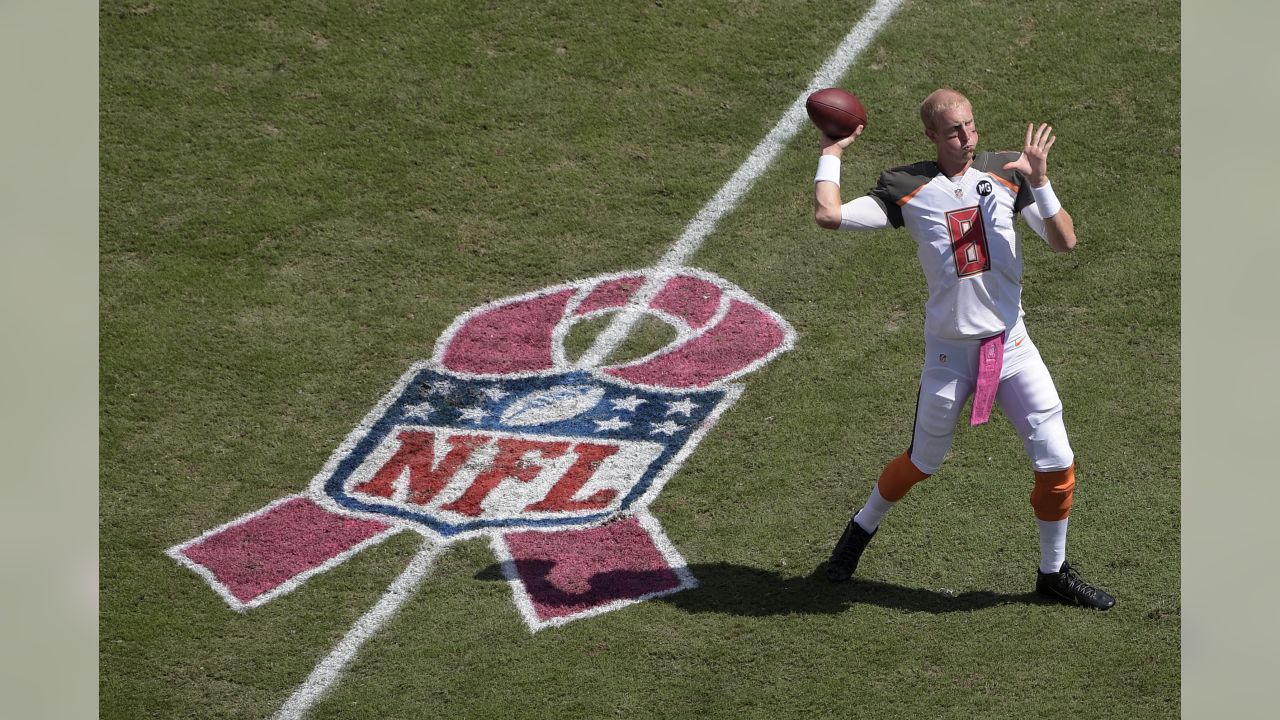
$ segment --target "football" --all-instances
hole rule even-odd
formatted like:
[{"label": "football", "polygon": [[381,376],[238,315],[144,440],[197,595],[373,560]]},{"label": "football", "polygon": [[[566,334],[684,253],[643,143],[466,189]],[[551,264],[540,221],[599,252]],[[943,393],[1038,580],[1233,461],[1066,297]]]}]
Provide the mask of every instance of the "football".
[{"label": "football", "polygon": [[838,139],[851,135],[859,125],[865,126],[867,119],[867,113],[862,103],[856,95],[840,88],[831,87],[819,90],[809,95],[806,101],[806,110],[809,117],[816,127],[828,136]]},{"label": "football", "polygon": [[595,407],[605,394],[604,388],[582,385],[566,386],[562,385],[529,394],[513,402],[501,415],[500,419],[503,424],[511,426],[527,426],[553,423],[575,417]]}]

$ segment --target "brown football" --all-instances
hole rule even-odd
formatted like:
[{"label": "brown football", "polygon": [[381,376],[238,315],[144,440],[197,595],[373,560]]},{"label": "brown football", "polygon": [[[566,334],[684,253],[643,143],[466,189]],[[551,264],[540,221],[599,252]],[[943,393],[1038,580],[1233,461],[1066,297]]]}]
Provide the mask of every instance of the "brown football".
[{"label": "brown football", "polygon": [[867,113],[862,103],[856,95],[840,88],[831,87],[819,90],[809,95],[806,101],[806,110],[811,121],[824,133],[834,138],[840,139],[851,135],[859,125],[865,126],[867,119]]}]

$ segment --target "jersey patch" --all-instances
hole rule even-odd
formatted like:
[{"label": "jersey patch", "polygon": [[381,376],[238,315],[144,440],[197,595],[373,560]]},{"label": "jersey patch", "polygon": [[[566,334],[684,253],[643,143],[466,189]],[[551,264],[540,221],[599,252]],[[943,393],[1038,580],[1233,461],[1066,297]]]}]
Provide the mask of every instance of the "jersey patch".
[{"label": "jersey patch", "polygon": [[973,169],[986,173],[1015,195],[1013,213],[1017,213],[1034,201],[1034,197],[1031,193],[1029,185],[1019,171],[1002,169],[1005,164],[1016,161],[1021,156],[1021,152],[1011,151],[1003,152],[983,152],[976,155],[973,162]]}]

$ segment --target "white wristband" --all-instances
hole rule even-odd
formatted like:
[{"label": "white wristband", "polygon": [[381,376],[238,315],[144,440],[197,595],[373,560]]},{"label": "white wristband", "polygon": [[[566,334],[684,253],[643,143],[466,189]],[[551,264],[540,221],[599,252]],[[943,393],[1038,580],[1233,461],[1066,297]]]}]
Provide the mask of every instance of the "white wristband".
[{"label": "white wristband", "polygon": [[839,186],[840,182],[840,178],[841,158],[834,155],[821,155],[819,159],[817,172],[815,178],[815,182],[827,181],[832,182]]},{"label": "white wristband", "polygon": [[1041,187],[1032,187],[1031,190],[1038,208],[1042,217],[1047,219],[1057,214],[1062,208],[1061,204],[1052,188],[1051,182],[1047,182]]}]

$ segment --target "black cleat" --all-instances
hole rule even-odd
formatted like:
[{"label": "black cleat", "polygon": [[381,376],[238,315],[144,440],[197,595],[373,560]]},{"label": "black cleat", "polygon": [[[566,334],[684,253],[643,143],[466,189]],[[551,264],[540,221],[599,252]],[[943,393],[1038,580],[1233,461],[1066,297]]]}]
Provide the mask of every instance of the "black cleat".
[{"label": "black cleat", "polygon": [[827,564],[826,575],[830,582],[842,582],[847,580],[855,573],[860,557],[868,543],[875,533],[868,533],[851,518],[842,535],[836,545]]},{"label": "black cleat", "polygon": [[1107,593],[1090,585],[1081,578],[1076,570],[1064,561],[1059,571],[1055,573],[1042,573],[1037,571],[1036,591],[1040,594],[1070,604],[1081,605],[1105,611],[1115,605],[1115,598]]}]

